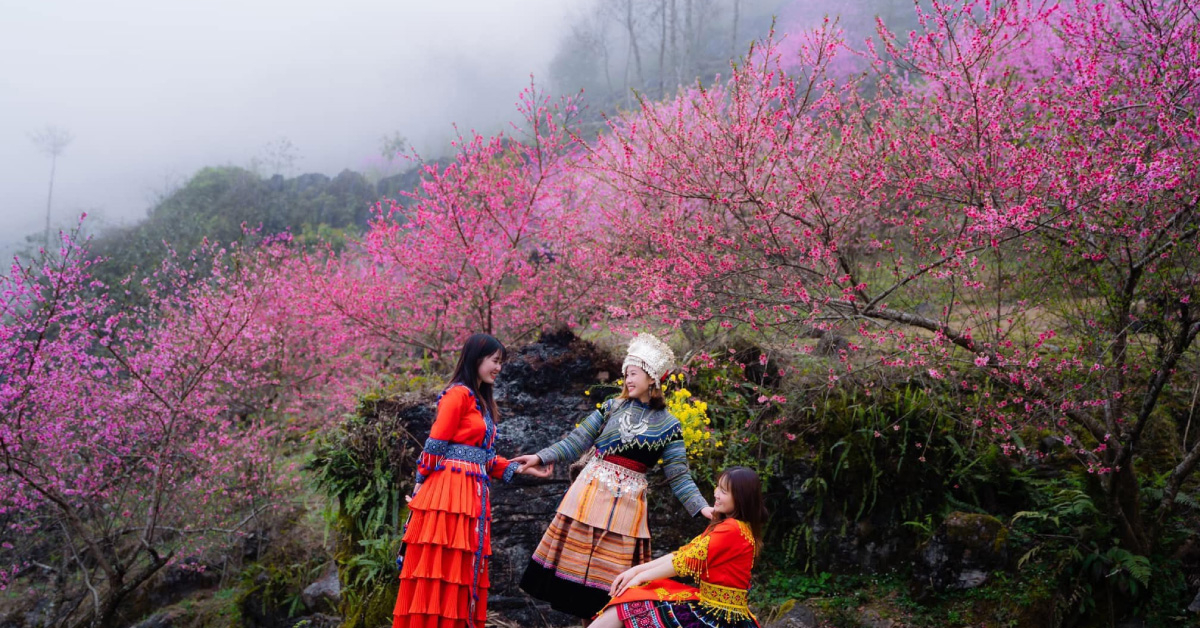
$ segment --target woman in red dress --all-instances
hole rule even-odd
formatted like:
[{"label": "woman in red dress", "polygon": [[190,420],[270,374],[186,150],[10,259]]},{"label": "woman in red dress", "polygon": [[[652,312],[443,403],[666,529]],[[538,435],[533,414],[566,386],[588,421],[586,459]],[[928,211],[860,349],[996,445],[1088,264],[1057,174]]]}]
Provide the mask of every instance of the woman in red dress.
[{"label": "woman in red dress", "polygon": [[[762,527],[766,517],[759,478],[755,472],[745,467],[731,467],[720,474],[714,494],[714,519],[705,532],[675,552],[625,571],[614,581],[611,591],[613,598],[592,624],[592,628],[758,628],[757,620],[749,610],[747,600],[753,563],[761,544]],[[692,577],[699,582],[698,588],[669,579],[676,575]]]},{"label": "woman in red dress", "polygon": [[416,482],[409,504],[411,515],[402,538],[405,545],[398,596],[394,610],[394,628],[459,628],[484,626],[486,614],[491,513],[490,490],[493,479],[510,482],[515,472],[547,477],[551,469],[525,469],[494,453],[497,409],[492,390],[505,355],[503,344],[488,334],[474,334],[466,341],[448,387],[439,397],[436,416],[418,463]]}]

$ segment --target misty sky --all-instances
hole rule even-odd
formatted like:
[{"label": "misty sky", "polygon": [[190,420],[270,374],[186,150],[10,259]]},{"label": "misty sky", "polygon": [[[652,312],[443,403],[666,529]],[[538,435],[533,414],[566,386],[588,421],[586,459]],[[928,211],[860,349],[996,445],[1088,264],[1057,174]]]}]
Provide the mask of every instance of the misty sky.
[{"label": "misty sky", "polygon": [[301,156],[293,174],[312,171],[333,174],[348,167],[361,172],[378,153],[380,136],[399,131],[426,153],[446,144],[452,132],[451,123],[490,132],[515,115],[514,101],[531,73],[543,78],[568,21],[594,0],[150,0],[0,0],[0,247],[42,228],[50,163],[29,139],[30,133],[51,124],[69,129],[75,138],[59,161],[54,196],[55,225],[69,224],[83,210],[110,224],[142,218],[155,192],[207,165],[245,165],[270,142],[287,137]]}]

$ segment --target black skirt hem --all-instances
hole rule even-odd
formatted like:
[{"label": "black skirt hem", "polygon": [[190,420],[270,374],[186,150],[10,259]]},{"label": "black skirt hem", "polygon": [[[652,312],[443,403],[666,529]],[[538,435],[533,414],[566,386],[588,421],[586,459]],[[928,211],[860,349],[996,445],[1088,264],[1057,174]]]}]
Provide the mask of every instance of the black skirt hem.
[{"label": "black skirt hem", "polygon": [[531,596],[549,603],[554,610],[585,619],[593,618],[611,600],[608,591],[569,581],[557,576],[553,571],[531,559],[521,579],[520,588]]}]

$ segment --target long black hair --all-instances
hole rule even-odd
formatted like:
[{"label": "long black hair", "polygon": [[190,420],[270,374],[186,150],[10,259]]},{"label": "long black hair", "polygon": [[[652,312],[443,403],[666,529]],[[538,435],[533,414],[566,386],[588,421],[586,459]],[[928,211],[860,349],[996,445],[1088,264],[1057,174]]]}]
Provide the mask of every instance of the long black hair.
[{"label": "long black hair", "polygon": [[495,402],[493,392],[494,385],[480,382],[478,373],[481,362],[489,356],[499,352],[502,361],[506,356],[506,347],[490,334],[477,333],[470,336],[465,342],[450,380],[450,385],[461,384],[472,390],[483,405],[491,414],[493,421],[498,420],[498,409]]},{"label": "long black hair", "polygon": [[715,513],[711,527],[727,517],[742,521],[748,525],[755,540],[755,554],[762,548],[763,530],[768,515],[762,495],[761,482],[756,472],[744,466],[733,466],[727,468],[718,476],[716,484],[719,486],[724,483],[733,500],[733,512],[727,515]]}]

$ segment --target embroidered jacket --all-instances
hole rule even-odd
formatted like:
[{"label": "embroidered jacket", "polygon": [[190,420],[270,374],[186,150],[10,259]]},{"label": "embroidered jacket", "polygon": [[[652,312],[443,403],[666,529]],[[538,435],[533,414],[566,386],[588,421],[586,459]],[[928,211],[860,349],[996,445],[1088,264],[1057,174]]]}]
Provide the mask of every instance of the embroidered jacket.
[{"label": "embroidered jacket", "polygon": [[543,463],[570,463],[577,459],[590,447],[595,446],[599,457],[611,454],[633,459],[651,468],[660,459],[671,490],[693,517],[708,505],[692,479],[688,466],[681,423],[666,410],[654,410],[637,400],[610,399],[587,417],[564,439],[541,450],[537,454]]},{"label": "embroidered jacket", "polygon": [[742,521],[728,518],[721,521],[674,553],[672,563],[677,575],[694,577],[699,583],[698,597],[700,605],[714,611],[727,620],[754,619],[748,608],[748,592],[756,545],[750,527]]},{"label": "embroidered jacket", "polygon": [[421,484],[432,472],[444,468],[444,460],[448,458],[476,464],[490,477],[510,482],[516,470],[507,459],[494,453],[496,428],[491,416],[469,388],[460,384],[455,384],[439,395],[435,420],[418,461],[416,481]]}]

